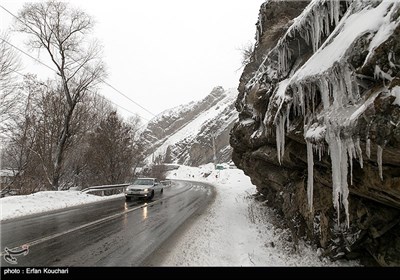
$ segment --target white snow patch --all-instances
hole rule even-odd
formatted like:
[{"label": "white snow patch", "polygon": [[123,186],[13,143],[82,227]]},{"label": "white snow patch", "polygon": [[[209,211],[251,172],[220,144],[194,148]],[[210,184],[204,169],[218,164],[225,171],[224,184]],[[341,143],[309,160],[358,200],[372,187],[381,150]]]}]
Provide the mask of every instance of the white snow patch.
[{"label": "white snow patch", "polygon": [[380,79],[390,81],[394,80],[393,79],[393,77],[387,73],[382,70],[378,65],[375,65],[374,72],[374,78],[376,79]]},{"label": "white snow patch", "polygon": [[[288,78],[289,79],[282,80],[277,86],[276,92],[274,96],[274,98],[278,98],[279,99],[275,99],[277,103],[280,107],[282,106],[281,103],[285,100],[287,87],[289,85],[290,79]],[[277,102],[277,100],[280,100],[280,102]]]},{"label": "white snow patch", "polygon": [[380,42],[385,39],[385,34],[394,28],[393,23],[390,23],[390,16],[397,8],[400,4],[389,0],[384,0],[375,8],[366,8],[357,13],[351,15],[342,19],[336,29],[314,55],[293,75],[292,80],[297,81],[301,80],[309,76],[313,76],[322,73],[332,67],[336,62],[341,60],[348,49],[354,41],[362,35],[368,32],[381,32],[376,33],[377,36],[371,47],[375,47]]},{"label": "white snow patch", "polygon": [[326,126],[322,125],[314,124],[306,131],[305,138],[306,140],[309,139],[314,141],[318,141],[324,139],[326,131]]},{"label": "white snow patch", "polygon": [[396,21],[390,22],[390,18],[392,17],[393,13],[396,10],[392,9],[382,20],[383,22],[380,26],[378,31],[376,33],[369,46],[369,53],[365,61],[367,62],[373,55],[374,53],[375,48],[379,46],[387,40],[393,33],[393,32],[399,23],[400,22],[400,18],[399,17]]},{"label": "white snow patch", "polygon": [[391,104],[400,106],[400,86],[395,86],[395,87],[391,89],[390,94],[395,97],[397,98],[393,101],[393,103]]},{"label": "white snow patch", "polygon": [[250,125],[254,123],[256,121],[253,119],[250,118],[242,120],[239,122],[244,126]]},{"label": "white snow patch", "polygon": [[125,194],[121,194],[110,196],[106,196],[102,197],[83,193],[79,191],[44,191],[28,195],[19,195],[0,198],[0,220],[5,220],[23,216],[45,212],[80,205],[111,199],[113,199],[118,196],[122,196]]},{"label": "white snow patch", "polygon": [[364,102],[362,102],[360,106],[353,112],[349,118],[350,122],[354,122],[353,121],[358,119],[363,112],[374,102],[376,98],[379,94],[379,92],[376,92],[371,96]]}]

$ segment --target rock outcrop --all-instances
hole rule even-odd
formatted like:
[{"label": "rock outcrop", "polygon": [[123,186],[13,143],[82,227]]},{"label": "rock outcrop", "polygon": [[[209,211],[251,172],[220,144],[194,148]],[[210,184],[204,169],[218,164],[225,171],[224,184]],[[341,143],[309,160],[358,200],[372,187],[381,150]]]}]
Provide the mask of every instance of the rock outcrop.
[{"label": "rock outcrop", "polygon": [[261,7],[256,33],[256,43],[250,63],[245,67],[240,82],[236,108],[239,113],[239,120],[232,129],[230,142],[233,149],[233,160],[251,179],[268,204],[278,209],[295,237],[307,238],[320,248],[323,255],[333,258],[358,258],[370,265],[400,266],[400,1],[335,1],[315,0],[310,2],[304,1],[267,1]]},{"label": "rock outcrop", "polygon": [[234,107],[237,94],[237,89],[226,90],[221,87],[215,87],[209,95],[202,100],[167,110],[149,122],[147,127],[141,136],[141,142],[145,144],[145,153],[147,156],[147,162],[149,163],[160,158],[160,162],[183,164],[191,166],[197,166],[208,163],[214,162],[214,149],[217,163],[230,162],[232,149],[229,143],[230,132],[238,115]]}]

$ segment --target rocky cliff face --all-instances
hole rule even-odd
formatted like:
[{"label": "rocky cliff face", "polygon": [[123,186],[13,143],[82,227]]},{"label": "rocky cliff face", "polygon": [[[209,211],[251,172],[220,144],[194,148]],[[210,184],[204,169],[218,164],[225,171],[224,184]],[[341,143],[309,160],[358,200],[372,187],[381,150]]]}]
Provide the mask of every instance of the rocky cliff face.
[{"label": "rocky cliff face", "polygon": [[147,157],[147,162],[151,162],[155,159],[161,157],[161,161],[169,163],[185,164],[191,166],[197,166],[215,161],[214,160],[214,146],[216,153],[216,160],[221,163],[230,161],[232,149],[229,144],[229,134],[237,118],[238,114],[234,107],[237,94],[237,90],[225,90],[221,87],[215,87],[207,97],[202,100],[170,109],[162,113],[151,121],[142,135],[141,140],[145,144]]},{"label": "rocky cliff face", "polygon": [[233,148],[233,161],[251,177],[259,192],[270,205],[280,210],[295,237],[306,237],[319,247],[322,254],[334,258],[360,258],[366,261],[370,255],[372,263],[384,266],[400,266],[400,24],[400,3],[396,1],[335,1],[315,0],[310,2],[267,1],[261,6],[256,35],[256,44],[251,61],[245,68],[241,78],[236,106],[239,113],[239,120],[232,129],[230,142]]}]

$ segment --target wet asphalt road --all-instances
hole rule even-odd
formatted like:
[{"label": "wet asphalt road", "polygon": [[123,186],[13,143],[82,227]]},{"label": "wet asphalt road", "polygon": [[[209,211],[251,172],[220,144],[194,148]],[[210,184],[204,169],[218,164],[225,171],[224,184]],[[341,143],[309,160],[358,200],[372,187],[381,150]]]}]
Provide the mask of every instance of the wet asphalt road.
[{"label": "wet asphalt road", "polygon": [[[31,267],[66,266],[140,266],[145,259],[166,240],[187,219],[195,213],[203,210],[213,198],[213,189],[208,184],[182,181],[174,181],[171,187],[164,188],[164,195],[156,195],[152,201],[136,200],[126,203],[124,197],[59,211],[1,222],[1,247],[2,251],[1,262],[2,267],[27,266]],[[15,251],[25,244],[29,246],[28,254],[15,256],[17,264],[10,264],[4,260],[4,256],[6,247]]]}]

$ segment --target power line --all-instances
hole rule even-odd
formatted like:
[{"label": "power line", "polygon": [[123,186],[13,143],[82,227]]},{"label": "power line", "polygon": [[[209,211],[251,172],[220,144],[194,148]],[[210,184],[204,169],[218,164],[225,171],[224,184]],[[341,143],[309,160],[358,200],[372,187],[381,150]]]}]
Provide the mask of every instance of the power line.
[{"label": "power line", "polygon": [[[101,83],[102,82],[121,95],[133,103],[137,106],[142,109],[148,113],[153,116],[155,116],[157,115],[147,109],[143,106],[138,103],[119,90],[108,82],[103,79],[100,79]],[[0,7],[23,24],[33,31],[32,28],[14,14],[3,6],[1,4]],[[78,62],[73,58],[67,55],[70,59],[71,59],[76,63]],[[85,66],[83,68],[89,71]],[[29,56],[34,59],[33,57],[27,54]],[[49,66],[45,65],[45,66],[49,68]],[[51,70],[55,71],[54,69]],[[24,52],[21,50],[20,50],[20,51]]]},{"label": "power line", "polygon": [[17,47],[11,43],[6,40],[2,38],[0,38],[0,40],[1,40],[9,45],[22,53],[38,62],[49,69],[55,72],[56,73],[58,72],[53,68],[37,59],[31,55]]},{"label": "power line", "polygon": [[136,113],[134,113],[127,109],[117,104],[106,98],[105,97],[98,94],[94,92],[90,92],[93,94],[97,95],[98,97],[110,102],[115,105],[115,106],[124,110],[132,114],[132,115],[136,115],[138,116],[144,120],[148,122],[150,121],[150,120],[141,116]]},{"label": "power line", "polygon": [[146,111],[148,113],[152,115],[152,116],[156,116],[156,115],[148,110],[149,109],[144,108],[144,107],[133,100],[126,95],[124,94],[113,86],[107,82],[101,79],[100,79],[102,82],[120,94],[135,104],[139,107]]}]

